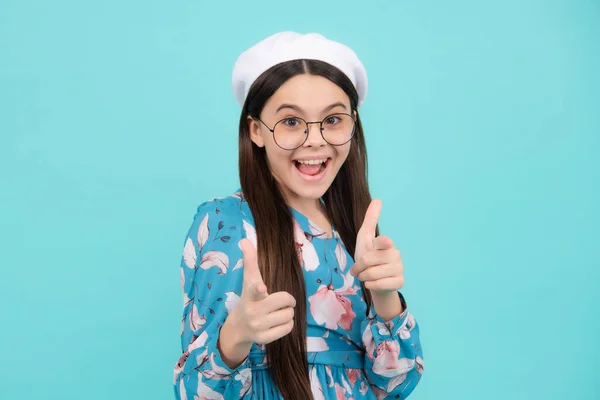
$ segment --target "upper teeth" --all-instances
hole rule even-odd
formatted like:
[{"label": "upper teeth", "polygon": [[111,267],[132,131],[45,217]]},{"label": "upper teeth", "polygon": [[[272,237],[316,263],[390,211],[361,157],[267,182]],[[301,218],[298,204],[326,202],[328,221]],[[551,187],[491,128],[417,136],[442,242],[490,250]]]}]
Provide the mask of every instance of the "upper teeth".
[{"label": "upper teeth", "polygon": [[305,164],[313,165],[323,163],[327,161],[327,159],[323,159],[319,160],[295,160],[300,163]]}]

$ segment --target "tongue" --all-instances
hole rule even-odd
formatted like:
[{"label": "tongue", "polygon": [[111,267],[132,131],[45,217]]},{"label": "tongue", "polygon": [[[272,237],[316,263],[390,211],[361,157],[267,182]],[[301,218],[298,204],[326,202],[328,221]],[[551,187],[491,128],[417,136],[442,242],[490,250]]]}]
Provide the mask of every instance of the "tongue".
[{"label": "tongue", "polygon": [[296,164],[300,172],[307,175],[315,175],[320,171],[322,164],[313,165],[301,164]]}]

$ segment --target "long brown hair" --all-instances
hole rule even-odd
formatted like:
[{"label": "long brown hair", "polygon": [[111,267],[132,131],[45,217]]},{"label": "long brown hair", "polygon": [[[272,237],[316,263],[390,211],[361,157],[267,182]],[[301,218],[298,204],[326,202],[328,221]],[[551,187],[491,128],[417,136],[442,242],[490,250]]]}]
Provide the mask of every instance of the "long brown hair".
[{"label": "long brown hair", "polygon": [[[266,102],[282,84],[292,77],[301,74],[321,75],[336,84],[349,96],[352,110],[356,110],[358,95],[354,86],[347,76],[331,65],[317,60],[294,60],[275,65],[261,75],[251,87],[242,110],[239,128],[239,173],[242,192],[252,213],[256,228],[258,264],[269,293],[287,290],[296,300],[294,327],[291,333],[265,346],[270,374],[285,400],[299,400],[314,399],[311,393],[306,346],[307,317],[305,280],[295,245],[292,215],[278,184],[272,175],[268,166],[265,149],[257,146],[251,141],[248,116],[258,118]],[[362,223],[371,198],[367,180],[367,152],[361,123],[357,113],[356,128],[348,156],[323,198],[326,212],[339,234],[348,252],[353,255],[355,250],[357,233]],[[363,286],[363,295],[369,307],[371,299],[368,290]]]}]

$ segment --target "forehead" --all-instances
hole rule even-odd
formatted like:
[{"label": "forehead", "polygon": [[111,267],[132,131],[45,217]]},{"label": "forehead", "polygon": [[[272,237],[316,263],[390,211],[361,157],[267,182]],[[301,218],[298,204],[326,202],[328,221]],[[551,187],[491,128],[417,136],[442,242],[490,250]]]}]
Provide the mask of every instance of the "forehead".
[{"label": "forehead", "polygon": [[280,104],[292,104],[297,106],[307,112],[314,112],[318,113],[325,108],[335,103],[340,102],[350,108],[350,99],[342,89],[334,83],[325,77],[305,74],[301,74],[291,78],[282,85],[271,97],[265,105],[265,110],[273,111],[278,108]]}]

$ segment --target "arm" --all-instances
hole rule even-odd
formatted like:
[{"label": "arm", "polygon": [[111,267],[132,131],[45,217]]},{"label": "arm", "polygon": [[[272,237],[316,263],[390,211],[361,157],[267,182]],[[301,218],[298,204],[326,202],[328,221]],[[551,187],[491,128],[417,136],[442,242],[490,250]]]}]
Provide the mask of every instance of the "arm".
[{"label": "arm", "polygon": [[391,320],[395,317],[403,313],[405,309],[405,304],[402,297],[397,295],[396,292],[393,291],[382,295],[377,292],[371,292],[372,304],[375,310],[375,313],[381,317],[386,322]]},{"label": "arm", "polygon": [[363,343],[366,349],[366,353],[364,370],[378,399],[396,396],[401,399],[405,399],[413,391],[420,379],[423,372],[423,354],[419,337],[419,327],[415,320],[408,310],[402,294],[398,293],[404,312],[387,321],[377,314],[372,306],[369,315],[363,322],[361,326]]},{"label": "arm", "polygon": [[[251,382],[251,371],[248,367],[247,352],[229,341],[233,339],[230,327],[225,328],[226,334],[222,335],[222,328],[239,298],[242,286],[242,255],[237,243],[245,236],[241,220],[235,209],[225,202],[213,200],[200,205],[186,239],[180,269],[184,303],[181,334],[182,355],[174,368],[174,385],[175,397],[182,400],[198,398],[219,399],[240,398],[249,389]],[[227,364],[221,351],[224,346],[227,352]]]}]

